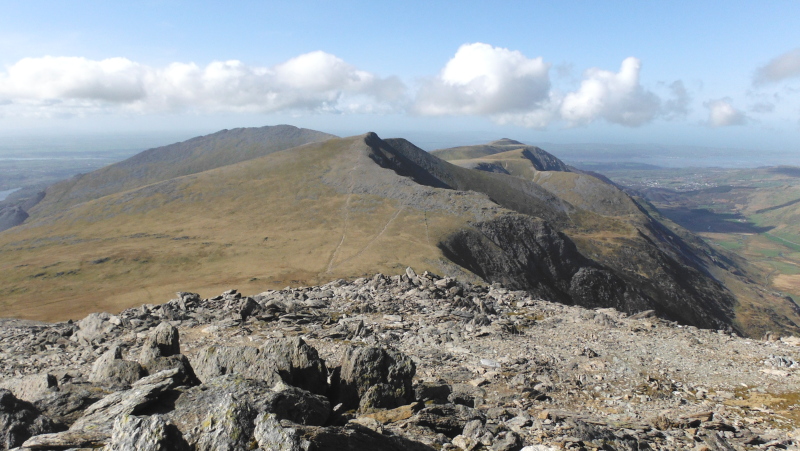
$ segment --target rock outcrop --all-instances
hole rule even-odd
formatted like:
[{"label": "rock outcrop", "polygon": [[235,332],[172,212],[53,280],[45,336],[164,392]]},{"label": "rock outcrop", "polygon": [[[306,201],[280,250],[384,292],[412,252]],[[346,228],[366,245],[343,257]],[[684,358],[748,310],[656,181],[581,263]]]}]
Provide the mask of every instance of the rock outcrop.
[{"label": "rock outcrop", "polygon": [[646,312],[633,316],[611,309],[589,309],[549,302],[497,285],[473,285],[407,269],[403,275],[366,278],[244,296],[233,289],[209,300],[188,292],[162,305],[147,305],[115,314],[93,315],[76,323],[49,324],[0,321],[0,378],[25,401],[4,388],[0,393],[0,449],[194,450],[481,450],[532,451],[562,449],[793,449],[798,443],[795,393],[800,392],[800,341],[769,336],[763,341],[740,338],[725,332],[686,327]]}]

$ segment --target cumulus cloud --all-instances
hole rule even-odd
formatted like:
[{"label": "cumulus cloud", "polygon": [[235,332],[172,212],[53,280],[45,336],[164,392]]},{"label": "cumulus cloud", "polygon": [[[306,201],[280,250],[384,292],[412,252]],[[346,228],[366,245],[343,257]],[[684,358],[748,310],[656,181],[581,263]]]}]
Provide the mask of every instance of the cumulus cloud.
[{"label": "cumulus cloud", "polygon": [[588,69],[578,91],[567,94],[560,108],[561,116],[572,125],[583,125],[601,118],[613,123],[634,127],[642,125],[653,120],[661,112],[660,100],[658,96],[642,87],[639,80],[641,62],[638,58],[630,57],[623,61],[620,70],[616,73],[596,68]]},{"label": "cumulus cloud", "polygon": [[544,62],[542,58],[528,58],[520,52],[480,43],[462,45],[453,58],[449,60],[439,75],[423,84],[417,95],[415,108],[418,113],[425,115],[476,115],[504,113],[536,109],[539,104],[549,98],[550,84],[549,74],[550,64]]},{"label": "cumulus cloud", "polygon": [[739,125],[744,125],[747,121],[747,116],[741,111],[732,106],[730,98],[723,98],[725,99],[712,100],[705,102],[704,105],[709,111],[708,125],[715,127],[719,127]]},{"label": "cumulus cloud", "polygon": [[668,87],[670,91],[671,97],[665,101],[662,108],[662,112],[667,120],[671,120],[680,117],[685,117],[689,112],[689,105],[691,101],[691,97],[682,81],[678,80],[671,83]]},{"label": "cumulus cloud", "polygon": [[[503,124],[509,123],[532,128],[545,128],[554,122],[563,120],[572,126],[584,125],[599,120],[634,127],[642,125],[661,115],[671,118],[684,115],[688,112],[689,95],[681,82],[675,82],[670,87],[672,98],[663,105],[660,98],[640,84],[641,61],[632,57],[624,60],[618,73],[595,68],[586,71],[577,91],[563,94],[552,88],[549,73],[552,65],[541,58],[528,58],[520,52],[481,43],[463,44],[437,76],[423,83],[415,99],[415,112],[424,115],[488,115],[496,122]],[[560,78],[567,76],[572,66],[559,66],[556,70]]]},{"label": "cumulus cloud", "polygon": [[357,69],[334,55],[319,51],[304,54],[272,67],[255,67],[236,60],[213,62],[204,67],[191,63],[174,63],[160,68],[143,65],[124,58],[112,58],[99,61],[76,57],[58,57],[24,58],[0,73],[0,99],[22,110],[58,113],[84,111],[123,110],[147,113],[191,110],[201,112],[269,112],[298,110],[307,111],[362,112],[391,111],[405,98],[405,85],[395,77],[385,78]]},{"label": "cumulus cloud", "polygon": [[800,47],[781,55],[773,59],[767,64],[757,69],[752,82],[757,85],[778,82],[789,78],[800,77]]}]

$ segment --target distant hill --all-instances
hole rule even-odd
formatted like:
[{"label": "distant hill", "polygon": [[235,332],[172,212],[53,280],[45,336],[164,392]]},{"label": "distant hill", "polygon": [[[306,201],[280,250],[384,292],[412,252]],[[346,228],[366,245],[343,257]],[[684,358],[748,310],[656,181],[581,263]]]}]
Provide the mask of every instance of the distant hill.
[{"label": "distant hill", "polygon": [[[629,313],[650,309],[682,323],[759,334],[765,329],[794,330],[791,322],[800,317],[787,308],[780,311],[792,321],[775,321],[772,310],[739,322],[738,307],[761,295],[733,275],[737,264],[690,235],[682,236],[661,224],[655,215],[610,184],[589,175],[576,172],[545,151],[502,139],[481,149],[461,148],[466,155],[509,167],[508,174],[470,169],[445,161],[403,139],[382,139],[373,133],[343,138],[283,126],[263,129],[236,129],[145,152],[117,165],[50,188],[23,225],[0,233],[0,283],[6,288],[0,306],[5,315],[45,319],[65,319],[98,310],[116,310],[159,300],[175,291],[215,292],[234,286],[249,292],[379,273],[395,273],[409,267],[476,281],[500,282],[512,289],[524,289],[545,299],[591,307],[613,307]],[[289,148],[287,136],[307,143]]]},{"label": "distant hill", "polygon": [[83,174],[49,187],[45,198],[31,214],[35,216],[45,214],[93,199],[181,176],[189,175],[267,155],[274,152],[313,142],[322,141],[336,137],[326,133],[284,125],[256,128],[240,128],[222,131],[166,146],[150,149],[125,160],[87,174]]}]

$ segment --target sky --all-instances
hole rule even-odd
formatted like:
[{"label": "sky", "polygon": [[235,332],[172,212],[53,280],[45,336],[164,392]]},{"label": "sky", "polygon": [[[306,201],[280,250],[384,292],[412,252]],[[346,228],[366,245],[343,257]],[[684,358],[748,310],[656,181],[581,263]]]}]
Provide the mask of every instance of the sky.
[{"label": "sky", "polygon": [[393,2],[358,1],[230,2],[151,0],[136,1],[0,1],[0,137],[163,133],[192,136],[229,128],[287,123],[345,136],[374,131],[383,137],[403,136],[429,149],[456,142],[468,144],[506,137],[533,143],[653,144],[746,149],[800,153],[800,1],[546,1],[415,1]]}]

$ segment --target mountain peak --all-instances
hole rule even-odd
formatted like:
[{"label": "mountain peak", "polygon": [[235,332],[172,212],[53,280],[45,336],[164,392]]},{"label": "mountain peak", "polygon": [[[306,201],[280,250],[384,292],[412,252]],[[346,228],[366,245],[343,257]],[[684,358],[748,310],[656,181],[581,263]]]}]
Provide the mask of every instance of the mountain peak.
[{"label": "mountain peak", "polygon": [[526,145],[523,143],[512,139],[506,138],[501,138],[501,139],[487,143],[490,145],[496,146],[509,145]]}]

